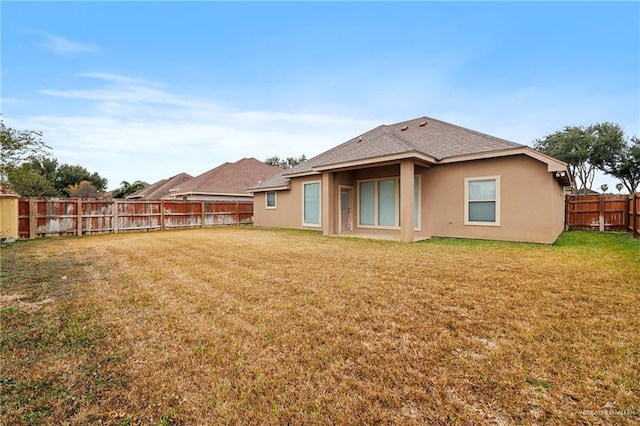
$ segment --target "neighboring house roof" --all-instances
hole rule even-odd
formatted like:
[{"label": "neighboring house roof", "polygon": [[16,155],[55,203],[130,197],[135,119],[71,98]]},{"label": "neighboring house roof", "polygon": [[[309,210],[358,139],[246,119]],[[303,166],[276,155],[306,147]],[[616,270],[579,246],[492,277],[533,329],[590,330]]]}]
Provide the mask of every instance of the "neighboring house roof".
[{"label": "neighboring house roof", "polygon": [[12,188],[8,185],[4,183],[0,182],[0,197],[7,198],[17,198],[21,196]]},{"label": "neighboring house roof", "polygon": [[428,117],[419,118],[390,125],[382,125],[375,128],[275,176],[250,189],[254,191],[260,191],[287,188],[291,177],[317,174],[325,170],[345,169],[399,160],[403,158],[416,158],[428,165],[519,154],[526,154],[548,164],[549,171],[566,171],[566,164],[536,151],[526,146]]},{"label": "neighboring house roof", "polygon": [[202,195],[233,195],[250,196],[246,189],[280,173],[284,169],[274,166],[268,165],[254,158],[244,158],[234,163],[227,162],[171,189],[171,196]]},{"label": "neighboring house roof", "polygon": [[186,173],[181,173],[170,178],[160,180],[137,191],[127,196],[126,199],[138,199],[159,200],[169,195],[170,189],[184,182],[194,178],[192,176]]}]

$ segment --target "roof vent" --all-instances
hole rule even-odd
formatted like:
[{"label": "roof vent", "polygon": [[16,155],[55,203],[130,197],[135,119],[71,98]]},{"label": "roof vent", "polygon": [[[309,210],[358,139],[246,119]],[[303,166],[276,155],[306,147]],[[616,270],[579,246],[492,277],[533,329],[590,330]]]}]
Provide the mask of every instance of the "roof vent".
[{"label": "roof vent", "polygon": [[424,122],[420,122],[419,125],[421,127],[423,127],[427,125],[427,121],[422,121]]},{"label": "roof vent", "polygon": [[409,127],[410,126],[405,126],[401,128],[401,131],[406,131]]},{"label": "roof vent", "polygon": [[362,141],[362,137],[361,135],[358,139],[358,142],[361,142]]}]

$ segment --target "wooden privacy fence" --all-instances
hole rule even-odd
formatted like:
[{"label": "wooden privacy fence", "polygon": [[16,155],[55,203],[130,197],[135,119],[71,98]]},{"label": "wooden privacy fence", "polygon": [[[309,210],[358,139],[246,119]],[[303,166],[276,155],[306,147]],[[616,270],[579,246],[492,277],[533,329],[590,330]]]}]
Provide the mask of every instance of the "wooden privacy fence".
[{"label": "wooden privacy fence", "polygon": [[617,231],[630,233],[635,237],[640,236],[640,193],[629,195],[593,195],[579,196],[571,195],[566,197],[565,206],[566,229],[573,230]]},{"label": "wooden privacy fence", "polygon": [[51,199],[25,198],[18,201],[18,229],[20,238],[30,238],[66,235],[75,235],[159,230],[185,228],[196,228],[225,225],[251,223],[253,219],[253,202],[189,201],[158,200],[152,201],[81,199]]}]

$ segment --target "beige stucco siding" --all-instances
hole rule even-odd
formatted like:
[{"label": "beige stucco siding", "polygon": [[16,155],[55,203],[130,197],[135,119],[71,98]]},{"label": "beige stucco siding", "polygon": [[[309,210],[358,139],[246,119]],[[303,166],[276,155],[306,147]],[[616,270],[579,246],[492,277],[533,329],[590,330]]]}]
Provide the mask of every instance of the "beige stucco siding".
[{"label": "beige stucco siding", "polygon": [[[337,172],[330,172],[291,180],[290,189],[277,191],[276,208],[270,209],[266,208],[264,191],[256,193],[254,199],[254,222],[256,226],[322,230],[326,234],[340,234],[339,203],[340,188],[352,188],[352,217],[353,227],[350,234],[381,238],[406,239],[412,235],[413,241],[437,236],[448,237],[553,243],[564,229],[564,198],[561,186],[547,169],[547,165],[526,155],[515,155],[505,157],[435,165],[431,167],[413,166],[413,175],[419,177],[420,191],[419,228],[402,232],[400,227],[388,228],[358,226],[358,182],[363,180],[400,177],[401,169],[399,164]],[[500,219],[499,226],[475,225],[465,224],[465,178],[478,178],[499,177],[500,189],[499,207]],[[308,227],[302,225],[302,187],[304,182],[321,182],[321,221],[322,227]],[[405,207],[412,208],[413,196],[401,198]],[[405,194],[413,193],[409,188],[405,188]],[[411,168],[405,170],[406,175],[411,175]],[[326,185],[331,185],[334,190],[327,190]]]},{"label": "beige stucco siding", "polygon": [[[303,226],[302,221],[303,208],[302,201],[302,187],[304,182],[314,182],[321,181],[321,175],[315,175],[306,177],[293,179],[291,189],[276,191],[276,208],[266,208],[266,192],[259,192],[254,194],[254,225],[261,227],[269,227],[299,229],[311,229],[320,231],[321,227]],[[321,211],[322,209],[322,200],[321,202]]]},{"label": "beige stucco siding", "polygon": [[[423,177],[423,222],[429,235],[434,236],[550,243],[554,242],[562,230],[564,212],[561,206],[563,201],[562,188],[548,171],[545,164],[524,155],[440,165],[426,170]],[[465,178],[479,178],[499,175],[500,181],[500,226],[464,225],[465,200]]]}]

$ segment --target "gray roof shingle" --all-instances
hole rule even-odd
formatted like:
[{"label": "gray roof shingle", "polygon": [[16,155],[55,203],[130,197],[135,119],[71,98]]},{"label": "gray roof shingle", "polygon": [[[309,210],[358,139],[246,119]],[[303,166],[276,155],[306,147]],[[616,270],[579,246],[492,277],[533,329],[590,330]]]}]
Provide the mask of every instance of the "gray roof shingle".
[{"label": "gray roof shingle", "polygon": [[175,195],[196,194],[245,194],[250,186],[255,185],[276,174],[282,172],[281,168],[266,164],[254,158],[244,158],[234,163],[227,162],[196,177],[181,184],[173,187],[171,192]]},{"label": "gray roof shingle", "polygon": [[162,179],[135,192],[126,197],[128,199],[136,199],[159,200],[169,195],[171,188],[193,178],[192,176],[186,173],[181,173],[168,179]]},{"label": "gray roof shingle", "polygon": [[264,181],[254,189],[286,186],[289,181],[289,176],[308,173],[312,173],[315,167],[328,166],[356,161],[412,152],[429,156],[437,160],[462,155],[496,151],[525,146],[516,143],[428,117],[421,117],[415,119],[388,125],[381,125],[300,164],[295,167]]}]

